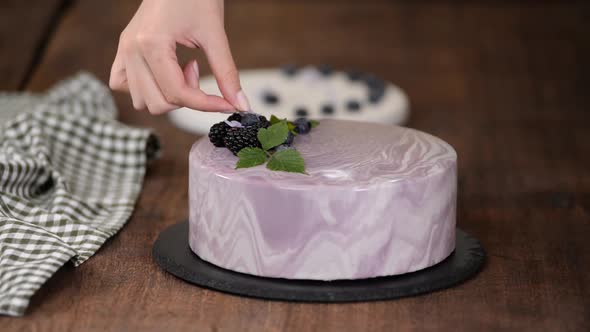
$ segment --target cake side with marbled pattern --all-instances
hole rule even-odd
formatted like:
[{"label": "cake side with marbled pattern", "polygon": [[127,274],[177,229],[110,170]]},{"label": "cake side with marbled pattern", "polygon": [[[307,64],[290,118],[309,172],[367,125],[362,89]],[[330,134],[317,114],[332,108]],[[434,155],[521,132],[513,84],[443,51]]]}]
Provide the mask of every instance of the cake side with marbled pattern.
[{"label": "cake side with marbled pattern", "polygon": [[308,175],[269,171],[262,166],[249,169],[234,170],[236,158],[226,149],[215,148],[205,139],[195,143],[190,155],[190,246],[201,258],[224,268],[260,276],[324,280],[365,278],[411,272],[436,264],[448,256],[454,248],[456,191],[456,153],[449,145],[436,137],[407,128],[341,121],[324,121],[309,135],[297,137],[295,145],[304,157]]}]

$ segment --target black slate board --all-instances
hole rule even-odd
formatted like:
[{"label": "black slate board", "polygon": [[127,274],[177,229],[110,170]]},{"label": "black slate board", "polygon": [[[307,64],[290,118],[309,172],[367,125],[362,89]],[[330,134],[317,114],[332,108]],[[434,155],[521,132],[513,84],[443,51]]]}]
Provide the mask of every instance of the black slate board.
[{"label": "black slate board", "polygon": [[207,288],[238,295],[273,300],[312,302],[347,302],[394,299],[426,293],[454,286],[474,276],[483,266],[486,255],[484,249],[476,239],[459,229],[456,233],[456,250],[447,259],[436,265],[420,271],[394,276],[355,280],[322,281],[304,280],[295,280],[259,277],[236,272],[221,268],[202,260],[190,250],[188,243],[188,221],[170,227],[162,232],[154,244],[152,252],[154,259],[158,265],[168,272],[188,282]]}]

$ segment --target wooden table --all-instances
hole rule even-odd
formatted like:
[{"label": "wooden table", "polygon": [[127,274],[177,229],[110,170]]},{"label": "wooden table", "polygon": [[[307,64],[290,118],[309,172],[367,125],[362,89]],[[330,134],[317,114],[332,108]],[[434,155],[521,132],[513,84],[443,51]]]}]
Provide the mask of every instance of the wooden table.
[{"label": "wooden table", "polygon": [[[266,67],[287,63],[329,63],[339,68],[354,68],[375,72],[405,88],[412,100],[411,126],[437,135],[456,147],[459,158],[458,225],[481,240],[490,256],[481,275],[457,287],[432,294],[393,301],[350,304],[294,304],[237,297],[191,286],[160,270],[151,259],[151,246],[161,230],[187,217],[187,153],[196,137],[174,128],[165,117],[154,117],[132,110],[128,96],[116,95],[123,123],[153,128],[162,139],[164,156],[150,167],[136,211],[128,224],[91,259],[78,268],[65,266],[35,295],[25,318],[0,318],[1,331],[185,331],[249,331],[476,330],[558,330],[581,331],[590,329],[590,112],[590,6],[582,2],[560,1],[345,1],[304,1],[236,0],[227,2],[227,29],[239,68]],[[80,70],[90,71],[106,82],[119,35],[138,5],[138,0],[66,1],[29,1],[5,0],[1,6],[0,67],[2,89],[44,90],[59,80]],[[195,55],[183,49],[182,59]]]}]

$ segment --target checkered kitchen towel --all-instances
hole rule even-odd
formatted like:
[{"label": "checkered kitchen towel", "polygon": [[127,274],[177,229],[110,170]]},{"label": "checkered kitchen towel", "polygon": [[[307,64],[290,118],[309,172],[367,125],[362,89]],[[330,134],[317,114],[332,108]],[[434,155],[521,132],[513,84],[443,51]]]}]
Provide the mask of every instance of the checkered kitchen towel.
[{"label": "checkered kitchen towel", "polygon": [[70,260],[76,267],[92,256],[106,240],[120,229],[130,216],[141,189],[147,161],[157,153],[157,141],[148,130],[131,128],[115,121],[116,110],[109,90],[91,75],[83,73],[60,84],[44,95],[20,94],[0,94],[0,314],[21,316],[28,305],[29,299],[55,271]]}]

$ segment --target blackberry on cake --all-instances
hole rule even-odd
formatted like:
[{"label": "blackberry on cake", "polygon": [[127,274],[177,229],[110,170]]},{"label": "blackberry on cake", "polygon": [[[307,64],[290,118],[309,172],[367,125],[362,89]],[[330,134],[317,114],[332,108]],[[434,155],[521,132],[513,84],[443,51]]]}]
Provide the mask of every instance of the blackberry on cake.
[{"label": "blackberry on cake", "polygon": [[234,121],[241,122],[242,116],[240,113],[236,112],[229,116],[227,120],[230,121]]},{"label": "blackberry on cake", "polygon": [[249,147],[260,147],[260,144],[257,138],[257,134],[258,128],[254,128],[257,126],[253,126],[248,128],[241,128],[235,127],[228,130],[226,135],[224,138],[224,143],[227,148],[235,155],[244,148]]},{"label": "blackberry on cake", "polygon": [[259,128],[265,128],[271,125],[269,121],[266,117],[262,115],[258,115],[259,123],[258,122]]},{"label": "blackberry on cake", "polygon": [[223,140],[226,148],[228,148],[236,156],[241,149],[248,147],[262,147],[257,137],[258,131],[261,128],[267,128],[270,124],[267,119],[263,116],[259,116],[253,113],[251,114],[254,115],[258,118],[258,122],[254,124],[249,126],[239,127],[232,127],[228,129],[225,136]]},{"label": "blackberry on cake", "polygon": [[213,125],[210,129],[208,136],[210,141],[214,146],[219,147],[225,147],[224,138],[226,136],[227,130],[231,127],[224,122],[220,122],[218,123]]}]

